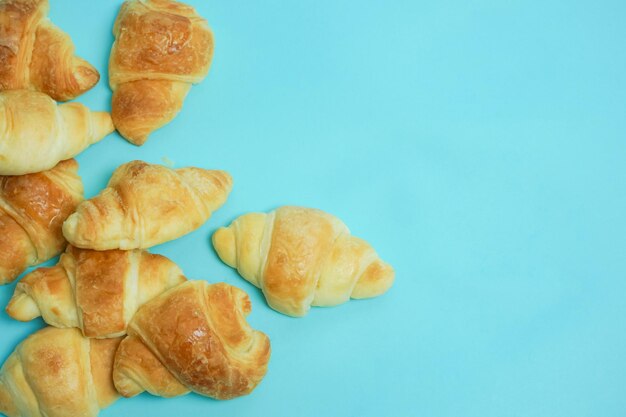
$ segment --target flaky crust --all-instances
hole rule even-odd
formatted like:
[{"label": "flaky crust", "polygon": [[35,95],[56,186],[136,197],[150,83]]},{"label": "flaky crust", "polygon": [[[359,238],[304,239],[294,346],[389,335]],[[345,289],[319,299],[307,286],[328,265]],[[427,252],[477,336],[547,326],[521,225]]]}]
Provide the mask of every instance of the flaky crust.
[{"label": "flaky crust", "polygon": [[109,62],[110,86],[113,91],[112,104],[112,114],[116,129],[133,144],[140,145],[146,141],[150,133],[168,123],[177,115],[192,84],[200,82],[207,75],[213,55],[213,35],[207,23],[192,7],[179,2],[167,0],[129,0],[124,3],[116,20],[113,31],[115,38]]},{"label": "flaky crust", "polygon": [[372,247],[366,242],[351,235],[347,227],[337,218],[320,210],[298,207],[284,206],[268,214],[252,213],[239,217],[229,226],[218,230],[213,236],[213,244],[219,256],[226,264],[237,269],[244,278],[262,290],[270,306],[278,311],[291,316],[305,316],[311,306],[334,306],[345,302],[351,298],[366,298],[378,296],[386,292],[393,283],[395,274],[392,267],[380,259]]},{"label": "flaky crust", "polygon": [[232,179],[227,172],[188,167],[174,170],[163,166],[150,164],[140,161],[132,161],[117,168],[110,180],[108,186],[97,196],[80,204],[75,213],[70,216],[63,225],[64,236],[74,246],[98,250],[146,248],[175,239],[196,229],[209,219],[212,213],[224,204],[232,187]]},{"label": "flaky crust", "polygon": [[78,165],[75,160],[68,160],[60,163],[52,169],[44,172],[19,176],[0,176],[0,285],[11,282],[28,267],[41,263],[57,255],[64,249],[66,242],[62,234],[62,222],[72,213],[83,198],[83,186],[78,173]]},{"label": "flaky crust", "polygon": [[28,89],[41,91],[58,101],[71,100],[93,87],[99,81],[99,74],[95,68],[84,60],[74,55],[74,45],[69,36],[53,24],[47,17],[49,10],[48,0],[0,0],[0,82],[0,90]]},{"label": "flaky crust", "polygon": [[114,130],[110,115],[105,112],[93,112],[83,105],[75,102],[58,105],[54,100],[42,93],[26,90],[14,90],[0,93],[0,175],[20,175],[48,170],[61,161],[74,157],[92,144],[102,139]]},{"label": "flaky crust", "polygon": [[270,339],[261,332],[252,329],[245,320],[251,309],[250,300],[244,292],[237,288],[224,283],[210,285],[203,281],[189,281],[170,290],[148,303],[137,312],[129,327],[128,336],[121,344],[116,355],[114,370],[114,383],[120,393],[128,398],[147,390],[154,395],[170,397],[193,391],[216,399],[228,399],[248,394],[255,388],[265,375],[270,356]]},{"label": "flaky crust", "polygon": [[70,245],[55,267],[47,268],[40,268],[24,277],[18,284],[6,310],[9,315],[17,320],[28,321],[40,316],[49,324],[56,327],[79,327],[86,337],[107,338],[124,335],[129,322],[139,307],[156,296],[186,280],[178,266],[164,256],[149,253],[141,250],[125,251],[118,250],[98,251],[76,248]]},{"label": "flaky crust", "polygon": [[112,383],[113,358],[121,339],[91,340],[84,338],[77,329],[44,328],[25,339],[8,358],[0,371],[0,412],[10,417],[59,417],[76,416],[89,417],[98,415],[100,409],[107,407],[119,397]]}]

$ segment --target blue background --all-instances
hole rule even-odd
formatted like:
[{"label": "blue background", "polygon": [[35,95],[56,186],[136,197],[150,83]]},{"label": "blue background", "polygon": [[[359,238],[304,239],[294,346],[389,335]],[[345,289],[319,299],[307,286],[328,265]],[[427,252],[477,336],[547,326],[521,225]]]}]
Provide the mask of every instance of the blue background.
[{"label": "blue background", "polygon": [[[215,56],[208,79],[193,88],[180,115],[139,149],[113,134],[78,157],[88,197],[98,193],[118,165],[135,158],[157,163],[168,157],[177,167],[191,165],[229,170],[236,183],[228,202],[198,232],[152,249],[178,262],[188,276],[238,285],[250,294],[254,307],[249,321],[271,337],[273,353],[267,377],[251,396],[221,403],[195,395],[168,400],[147,396],[118,401],[101,416],[171,415],[258,416],[626,416],[626,145],[626,3],[622,1],[492,1],[274,0],[237,2],[189,0],[210,23],[216,36]],[[288,318],[269,309],[260,293],[218,260],[209,243],[211,232],[246,212],[267,210],[286,204],[319,207],[342,218],[354,234],[368,240],[397,270],[397,282],[386,296],[326,309],[316,308],[304,319]],[[73,37],[79,54],[97,66],[103,78],[97,87],[78,99],[95,109],[110,108],[107,69],[112,25],[121,1],[52,0],[51,19]],[[0,359],[4,359],[18,342],[43,323],[19,324],[0,314]],[[4,305],[13,291],[14,285],[0,288],[0,304]]]}]

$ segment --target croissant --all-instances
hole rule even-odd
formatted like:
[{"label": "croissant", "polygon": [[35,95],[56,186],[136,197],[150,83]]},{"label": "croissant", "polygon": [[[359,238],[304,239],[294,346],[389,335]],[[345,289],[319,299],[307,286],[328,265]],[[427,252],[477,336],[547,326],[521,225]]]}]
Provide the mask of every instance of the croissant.
[{"label": "croissant", "polygon": [[119,398],[112,381],[112,369],[115,352],[121,339],[109,339],[101,340],[84,338],[77,329],[60,329],[47,327],[31,335],[22,342],[8,358],[0,371],[0,412],[10,417],[56,417],[79,416],[84,417],[97,416],[100,410],[110,405]]},{"label": "croissant", "polygon": [[105,251],[95,251],[76,248],[69,246],[55,267],[47,268],[40,268],[24,277],[18,284],[6,310],[9,315],[17,320],[28,321],[40,316],[50,325],[63,328],[70,327],[81,328],[85,337],[107,338],[125,335],[129,321],[140,306],[156,296],[186,280],[178,266],[167,258],[140,250],[126,251],[115,250]]},{"label": "croissant", "polygon": [[351,235],[345,224],[335,217],[320,210],[286,206],[269,213],[252,213],[241,216],[228,227],[218,229],[212,238],[215,249],[222,261],[234,268],[249,282],[262,289],[269,305],[277,311],[296,317],[306,315],[311,306],[334,306],[345,302],[352,298],[368,298],[383,295],[394,282],[394,270],[390,265],[382,261],[372,247],[366,242]]},{"label": "croissant", "polygon": [[95,68],[83,59],[74,55],[74,45],[69,36],[48,20],[49,4],[47,0],[0,0],[0,90],[21,89],[32,89],[40,91],[59,101],[71,100],[93,87],[99,80],[99,74]]},{"label": "croissant", "polygon": [[113,91],[112,102],[112,117],[118,132],[133,144],[142,145],[152,132],[173,120],[180,110],[192,84],[201,82],[208,73],[213,53],[213,35],[206,21],[192,7],[179,2],[167,0],[129,0],[124,3],[116,20],[113,31],[115,38],[109,61],[110,86]]},{"label": "croissant", "polygon": [[107,187],[97,196],[80,204],[75,213],[68,217],[63,226],[64,237],[74,246],[98,250],[147,248],[179,237],[200,227],[216,209],[223,205],[232,187],[232,180],[229,174],[223,171],[214,171],[191,167],[173,170],[160,165],[153,165],[140,161],[132,161],[117,168],[111,178]]},{"label": "croissant", "polygon": [[25,90],[15,90],[0,93],[0,175],[20,175],[44,171],[53,167],[59,162],[76,156],[90,145],[100,140],[114,130],[110,115],[105,112],[93,112],[78,102],[68,103],[57,106],[56,102],[43,93]]},{"label": "croissant", "polygon": [[129,336],[123,340],[116,354],[113,375],[115,387],[124,397],[132,397],[146,390],[156,396],[172,397],[186,394],[191,391],[217,399],[228,399],[248,394],[257,386],[265,375],[270,357],[270,339],[263,333],[252,329],[244,318],[252,311],[250,301],[246,293],[237,288],[224,283],[210,285],[203,281],[188,281],[159,296],[142,307],[132,320],[128,330]]},{"label": "croissant", "polygon": [[61,162],[51,170],[39,173],[20,176],[0,176],[0,284],[5,284],[13,281],[28,267],[44,262],[59,254],[65,248],[66,242],[62,234],[62,222],[72,213],[83,198],[83,185],[77,172],[78,165],[74,159]]}]

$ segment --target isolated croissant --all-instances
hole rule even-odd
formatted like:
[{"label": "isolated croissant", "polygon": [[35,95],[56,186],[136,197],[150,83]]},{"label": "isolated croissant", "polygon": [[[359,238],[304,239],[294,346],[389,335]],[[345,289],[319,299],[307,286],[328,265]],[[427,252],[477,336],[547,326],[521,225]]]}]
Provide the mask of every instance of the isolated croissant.
[{"label": "isolated croissant", "polygon": [[129,0],[124,3],[116,20],[113,31],[115,38],[111,53],[109,65],[110,86],[113,91],[112,104],[112,113],[114,124],[123,137],[137,145],[142,145],[152,132],[173,120],[181,109],[185,98],[192,85],[203,80],[209,71],[213,53],[213,35],[206,21],[190,6],[171,0]]},{"label": "isolated croissant", "polygon": [[0,176],[0,285],[12,282],[28,267],[44,262],[57,255],[65,248],[66,242],[62,234],[62,222],[72,213],[83,198],[83,185],[77,172],[78,164],[72,159],[60,163],[52,169],[44,172],[19,176]]},{"label": "isolated croissant", "polygon": [[54,267],[38,269],[24,277],[18,284],[6,310],[9,315],[17,320],[28,321],[40,316],[50,325],[61,328],[74,327],[80,328],[86,337],[106,338],[124,335],[128,324],[138,308],[154,297],[186,280],[178,266],[167,258],[140,250],[126,251],[117,250],[99,251],[80,249],[70,246]]},{"label": "isolated croissant", "polygon": [[252,329],[244,318],[251,312],[250,299],[242,290],[224,283],[210,285],[203,281],[188,281],[159,296],[142,307],[132,320],[128,330],[129,336],[123,340],[116,355],[113,376],[116,388],[124,397],[132,397],[146,390],[156,396],[171,397],[185,394],[191,391],[217,399],[228,399],[248,394],[256,387],[265,375],[270,357],[270,341],[264,333]]},{"label": "isolated croissant", "polygon": [[228,227],[219,229],[213,236],[213,244],[221,260],[235,269],[247,280],[262,290],[270,306],[276,310],[291,316],[305,316],[311,306],[334,306],[345,302],[351,298],[367,298],[379,296],[386,292],[394,282],[394,269],[382,260],[368,243],[351,235],[345,224],[335,217],[320,210],[286,206],[269,213],[252,213],[241,216]]},{"label": "isolated croissant", "polygon": [[64,417],[73,416],[88,417],[97,416],[100,410],[110,405],[119,398],[112,381],[112,368],[115,352],[120,342],[120,338],[100,340],[84,338],[77,329],[60,329],[49,327],[32,334],[24,340],[8,358],[0,371],[0,412],[10,417]]},{"label": "isolated croissant", "polygon": [[0,90],[25,89],[32,89],[40,91],[59,101],[71,100],[93,87],[99,80],[99,74],[95,68],[84,60],[74,55],[74,45],[69,36],[48,20],[49,5],[47,0],[0,0]]},{"label": "isolated croissant", "polygon": [[0,93],[0,175],[20,175],[44,171],[53,167],[59,162],[76,156],[90,145],[100,140],[114,130],[110,115],[105,112],[93,112],[80,103],[68,103],[57,106],[56,102],[43,93],[25,90],[14,90]]},{"label": "isolated croissant", "polygon": [[113,174],[107,187],[97,196],[80,204],[75,212],[63,224],[63,234],[73,246],[98,250],[146,248],[175,239],[200,227],[214,211],[223,205],[232,187],[232,180],[229,174],[223,171],[214,171],[190,167],[173,170],[160,165],[154,165],[139,161],[132,161],[117,168]]}]

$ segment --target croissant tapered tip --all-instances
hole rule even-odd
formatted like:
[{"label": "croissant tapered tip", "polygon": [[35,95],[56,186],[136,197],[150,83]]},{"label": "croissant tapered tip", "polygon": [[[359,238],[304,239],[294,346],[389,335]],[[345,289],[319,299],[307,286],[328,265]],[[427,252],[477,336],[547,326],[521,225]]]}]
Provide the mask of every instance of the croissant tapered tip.
[{"label": "croissant tapered tip", "polygon": [[77,239],[75,239],[77,231],[78,223],[78,213],[73,213],[67,218],[63,224],[62,229],[63,234],[65,238],[68,242],[72,243]]},{"label": "croissant tapered tip", "polygon": [[220,170],[212,170],[207,172],[211,174],[213,182],[225,193],[228,194],[232,191],[233,183],[233,178],[228,172]]},{"label": "croissant tapered tip", "polygon": [[71,72],[71,77],[68,77],[71,82],[65,89],[51,89],[46,91],[55,101],[64,102],[74,99],[94,87],[100,81],[100,73],[90,63],[83,59],[78,57],[74,57]]},{"label": "croissant tapered tip", "polygon": [[78,163],[75,159],[71,158],[73,159],[62,160],[64,161],[59,162],[56,166],[52,168],[52,170],[65,171],[69,171],[72,173],[77,173],[79,167]]},{"label": "croissant tapered tip", "polygon": [[92,120],[93,136],[93,141],[96,142],[114,131],[115,129],[111,116],[108,112],[92,112],[91,115]]},{"label": "croissant tapered tip", "polygon": [[94,243],[96,239],[94,237],[94,228],[89,227],[90,223],[82,220],[82,213],[78,211],[69,216],[63,224],[62,229],[63,235],[69,244],[75,247],[85,249],[105,250],[110,249],[116,249],[105,245],[103,246],[99,246]]},{"label": "croissant tapered tip", "polygon": [[217,177],[218,177],[224,189],[228,190],[229,192],[232,188],[233,184],[233,179],[231,175],[228,172],[220,170],[215,170],[217,171],[213,171],[216,176]]},{"label": "croissant tapered tip", "polygon": [[30,321],[40,316],[41,314],[37,304],[33,298],[24,292],[20,291],[18,286],[18,288],[6,307],[6,311],[9,316],[16,320],[24,322]]},{"label": "croissant tapered tip", "polygon": [[395,272],[392,266],[379,259],[370,264],[365,270],[359,279],[350,297],[357,299],[377,297],[388,291],[393,284],[395,277]]},{"label": "croissant tapered tip", "polygon": [[123,128],[119,127],[120,125],[118,124],[118,132],[130,143],[137,146],[142,146],[149,138],[149,133],[134,133],[128,132]]},{"label": "croissant tapered tip", "polygon": [[73,74],[75,79],[78,86],[79,94],[82,94],[96,85],[100,79],[100,75],[96,68],[86,61],[84,59],[76,57],[75,60],[74,72]]},{"label": "croissant tapered tip", "polygon": [[236,267],[236,241],[234,232],[231,227],[222,227],[215,232],[212,237],[212,243],[218,255],[222,261],[231,267]]}]

